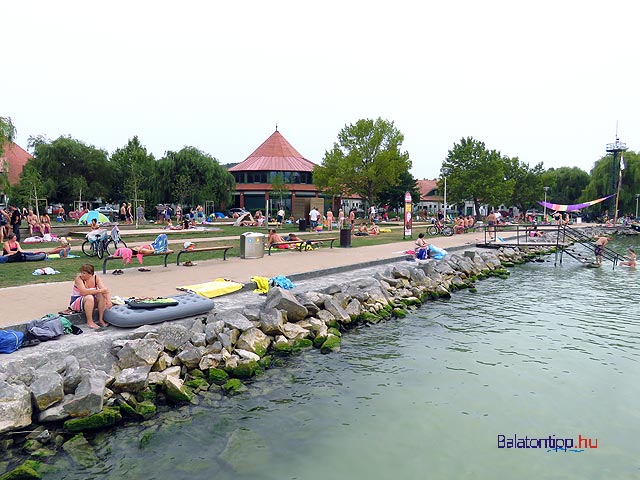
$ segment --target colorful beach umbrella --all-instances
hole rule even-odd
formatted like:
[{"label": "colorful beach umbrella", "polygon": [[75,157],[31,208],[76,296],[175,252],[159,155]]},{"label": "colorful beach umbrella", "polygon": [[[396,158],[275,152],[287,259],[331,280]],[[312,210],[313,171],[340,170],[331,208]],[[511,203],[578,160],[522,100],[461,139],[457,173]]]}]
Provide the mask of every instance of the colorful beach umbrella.
[{"label": "colorful beach umbrella", "polygon": [[83,224],[85,225],[91,223],[92,219],[96,219],[98,224],[109,223],[110,221],[105,215],[101,213],[96,210],[92,210],[82,215],[78,222],[79,225]]}]

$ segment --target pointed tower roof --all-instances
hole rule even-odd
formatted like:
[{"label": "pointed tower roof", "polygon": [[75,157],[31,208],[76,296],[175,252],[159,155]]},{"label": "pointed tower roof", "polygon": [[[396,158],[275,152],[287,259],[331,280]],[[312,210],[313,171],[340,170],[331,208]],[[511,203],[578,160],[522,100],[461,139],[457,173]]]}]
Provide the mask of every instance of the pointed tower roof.
[{"label": "pointed tower roof", "polygon": [[286,171],[311,172],[316,165],[302,156],[277,130],[266,140],[250,155],[242,162],[229,169],[230,172],[251,171]]}]

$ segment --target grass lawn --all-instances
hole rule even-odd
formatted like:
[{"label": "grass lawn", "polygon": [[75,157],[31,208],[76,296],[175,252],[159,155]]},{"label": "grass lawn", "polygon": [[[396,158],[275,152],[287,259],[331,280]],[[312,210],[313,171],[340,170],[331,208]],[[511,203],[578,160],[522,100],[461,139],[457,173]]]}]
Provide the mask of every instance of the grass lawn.
[{"label": "grass lawn", "polygon": [[[88,263],[93,264],[97,272],[101,272],[103,260],[93,257],[86,257],[79,248],[84,239],[76,237],[72,242],[72,254],[79,255],[79,258],[59,259],[48,259],[43,261],[0,264],[0,288],[31,284],[69,281],[73,279],[82,264]],[[183,238],[197,239],[202,237],[202,241],[197,241],[197,247],[231,245],[235,247],[227,252],[227,258],[240,256],[240,234],[247,231],[266,233],[265,228],[222,226],[220,232],[206,232],[188,231],[168,234],[169,240]],[[385,233],[375,236],[352,236],[351,243],[352,248],[403,241],[403,228],[394,228],[391,233]],[[321,239],[325,237],[339,237],[340,233],[337,229],[323,234],[314,234],[307,232],[298,232],[297,225],[286,225],[277,231],[283,235],[290,232],[296,232],[304,239]],[[195,262],[223,258],[223,251],[197,252],[181,255],[181,261],[191,260]],[[157,235],[153,233],[145,234],[142,228],[140,234],[124,237],[126,242],[133,243],[147,241],[151,243]],[[22,244],[24,251],[47,251],[54,247],[55,243],[45,244]],[[133,263],[123,267],[119,261],[110,261],[106,267],[111,270],[117,268],[123,269],[140,267],[134,256]],[[35,276],[31,274],[37,268],[51,267],[61,274]],[[144,266],[162,265],[164,261],[162,256],[144,257]],[[288,255],[287,251],[273,249],[272,254]],[[414,226],[414,238],[425,228]],[[175,253],[181,249],[181,245],[168,245]],[[175,263],[177,254],[169,256],[168,264]],[[235,236],[237,239],[216,239],[223,236]],[[339,249],[339,240],[333,243]],[[78,231],[76,225],[74,231]]]}]

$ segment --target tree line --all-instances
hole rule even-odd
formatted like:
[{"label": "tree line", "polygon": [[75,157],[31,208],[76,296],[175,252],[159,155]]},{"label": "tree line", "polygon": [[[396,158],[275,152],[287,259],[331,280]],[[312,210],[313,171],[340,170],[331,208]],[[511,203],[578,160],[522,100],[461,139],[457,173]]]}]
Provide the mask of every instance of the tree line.
[{"label": "tree line", "polygon": [[[194,205],[212,201],[222,208],[230,204],[235,185],[232,175],[212,156],[193,147],[185,147],[178,151],[168,151],[157,161],[136,136],[111,154],[66,135],[52,141],[42,136],[30,137],[28,147],[35,156],[24,167],[19,184],[11,188],[5,178],[0,178],[0,189],[8,190],[15,203],[26,205],[31,203],[34,196],[69,205],[79,199],[92,200],[100,197],[107,203],[119,203],[123,201],[143,200],[148,209],[158,203],[172,203]],[[613,158],[605,155],[596,161],[590,174],[576,167],[544,168],[542,161],[532,166],[516,157],[509,157],[470,136],[455,143],[441,164],[447,169],[447,186],[448,204],[452,205],[472,201],[478,213],[481,204],[492,206],[504,205],[517,207],[521,211],[540,207],[537,202],[543,199],[546,186],[548,201],[561,204],[581,203],[615,193],[620,167],[624,166],[620,181],[619,214],[634,213],[640,186],[640,154],[630,151],[624,152],[624,164],[613,165]],[[404,136],[391,120],[377,119],[362,119],[341,129],[332,148],[326,151],[321,163],[314,168],[314,183],[328,198],[358,195],[369,205],[402,206],[405,192],[409,191],[416,200],[420,195],[415,179],[410,172],[412,161],[407,151],[402,150]],[[0,145],[15,138],[15,128],[8,117],[0,117]],[[612,207],[609,201],[592,207],[589,212],[601,214]],[[275,180],[274,189],[281,195],[287,189],[283,182]],[[439,191],[443,191],[443,176],[439,180]]]},{"label": "tree line", "polygon": [[32,205],[34,197],[47,198],[52,203],[72,204],[81,199],[86,202],[101,198],[106,203],[118,204],[124,202],[143,201],[149,212],[157,203],[171,203],[194,206],[211,200],[220,208],[225,208],[230,204],[235,186],[233,176],[212,156],[193,147],[187,146],[178,151],[167,151],[162,158],[156,160],[135,135],[124,146],[111,153],[68,136],[62,136],[54,140],[39,136],[29,138],[28,149],[33,152],[33,156],[24,167],[18,184],[9,190],[12,202],[21,205]]}]

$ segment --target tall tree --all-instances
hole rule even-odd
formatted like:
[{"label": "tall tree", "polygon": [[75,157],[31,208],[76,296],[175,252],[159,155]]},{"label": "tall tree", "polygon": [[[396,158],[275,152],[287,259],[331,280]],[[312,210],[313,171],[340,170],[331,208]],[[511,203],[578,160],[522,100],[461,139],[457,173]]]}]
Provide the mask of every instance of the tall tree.
[{"label": "tall tree", "polygon": [[114,170],[114,177],[111,197],[119,202],[125,201],[144,201],[146,207],[151,207],[154,202],[152,195],[152,183],[155,176],[156,163],[153,155],[147,152],[146,147],[141,144],[138,137],[134,136],[125,146],[116,150],[111,156],[110,160]]},{"label": "tall tree", "polygon": [[[624,169],[622,172],[621,179],[620,197],[618,201],[619,216],[628,213],[635,213],[635,194],[640,193],[640,154],[633,151],[628,151],[624,153]],[[612,164],[613,160],[611,156],[606,156],[595,162],[593,169],[591,171],[590,181],[586,186],[581,197],[581,201],[588,201],[608,195],[617,193],[611,188],[614,182],[612,176]],[[615,206],[615,197],[609,201],[590,207],[591,211],[602,213],[608,211],[609,216],[613,219]],[[620,156],[618,156],[618,162],[620,162]]]},{"label": "tall tree", "polygon": [[[561,204],[572,204],[579,203],[583,198],[583,192],[585,188],[589,183],[591,179],[588,173],[577,167],[561,167],[559,168],[551,168],[543,172],[541,176],[541,181],[544,187],[549,187],[547,198],[549,202]],[[544,191],[540,193],[544,196]],[[596,197],[588,199],[592,200]]]},{"label": "tall tree", "polygon": [[48,196],[50,201],[72,203],[75,198],[73,188],[75,177],[82,177],[86,180],[87,186],[86,199],[93,200],[108,195],[111,188],[111,171],[106,151],[91,146],[70,137],[62,136],[52,142],[44,137],[31,137],[29,143],[34,153],[34,158],[30,159],[26,164],[32,164],[41,176],[43,192]]},{"label": "tall tree", "polygon": [[173,202],[186,203],[192,205],[203,204],[207,201],[212,201],[217,205],[226,206],[231,200],[231,195],[235,186],[233,176],[213,157],[193,147],[185,147],[178,152],[168,151],[162,159],[158,160],[157,164],[155,184],[159,202]]},{"label": "tall tree", "polygon": [[526,211],[528,208],[537,206],[537,201],[541,199],[544,192],[542,182],[543,164],[540,163],[531,168],[527,163],[522,162],[516,157],[510,158],[505,156],[504,160],[505,164],[505,178],[514,181],[514,186],[512,196],[510,202],[510,206],[515,206],[522,212]]},{"label": "tall tree", "polygon": [[362,119],[353,124],[345,126],[338,134],[338,140],[330,151],[326,151],[321,165],[314,167],[313,177],[315,185],[333,194],[349,195],[354,193],[359,195],[370,205],[374,205],[379,193],[386,188],[398,185],[400,175],[410,169],[411,163],[408,153],[400,151],[405,136],[395,127],[393,122],[379,118],[376,120]]},{"label": "tall tree", "polygon": [[488,150],[483,142],[467,137],[460,140],[448,153],[447,157],[443,163],[443,167],[449,168],[449,173],[447,177],[447,190],[451,204],[463,202],[469,200],[474,203],[475,211],[479,212],[480,203],[496,206],[505,203],[509,203],[513,195],[515,179],[505,177],[505,161],[498,150]]},{"label": "tall tree", "polygon": [[[16,133],[16,129],[10,117],[4,117],[0,116],[0,158],[3,154],[5,145],[14,140]],[[0,165],[0,193],[5,192],[9,189],[10,184],[9,183],[7,166]]]},{"label": "tall tree", "polygon": [[380,204],[388,205],[392,208],[399,208],[404,206],[404,197],[407,190],[411,195],[414,203],[418,203],[420,200],[420,191],[416,180],[409,171],[404,171],[399,176],[398,184],[394,186],[389,186],[379,192],[377,199]]}]

